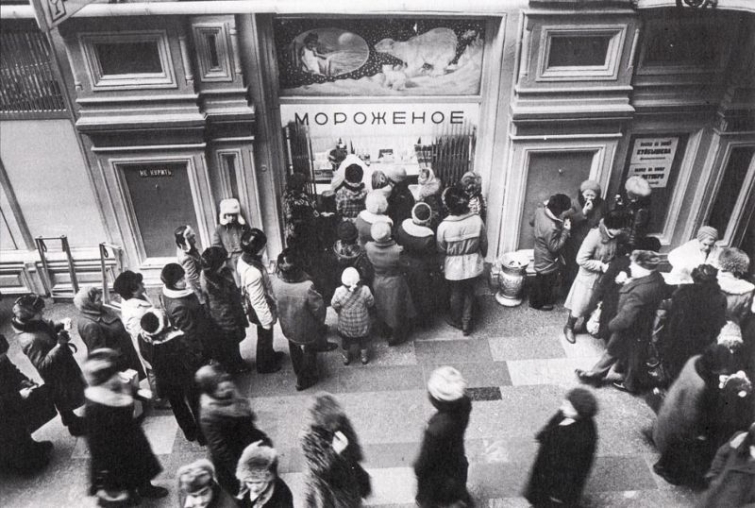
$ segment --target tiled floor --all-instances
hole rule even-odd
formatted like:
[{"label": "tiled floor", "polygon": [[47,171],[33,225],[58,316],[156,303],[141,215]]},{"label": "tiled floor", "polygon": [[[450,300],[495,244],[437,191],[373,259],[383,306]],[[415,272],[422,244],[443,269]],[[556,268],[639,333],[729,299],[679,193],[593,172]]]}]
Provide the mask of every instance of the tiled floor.
[{"label": "tiled floor", "polygon": [[[566,311],[538,312],[525,307],[505,308],[498,305],[485,286],[480,286],[477,327],[468,339],[439,319],[432,328],[415,332],[413,341],[392,349],[376,338],[370,365],[343,365],[338,351],[318,356],[322,382],[306,392],[296,392],[289,360],[283,372],[267,375],[248,374],[237,379],[242,391],[250,396],[261,428],[271,436],[281,454],[280,471],[293,490],[298,507],[303,500],[304,466],[297,440],[311,395],[320,389],[336,393],[353,422],[366,455],[365,466],[373,477],[373,493],[366,504],[384,506],[413,506],[416,483],[411,466],[416,455],[424,426],[432,411],[423,387],[432,369],[448,363],[462,371],[469,383],[474,404],[467,436],[467,452],[470,462],[469,487],[480,507],[509,508],[529,506],[520,495],[538,446],[533,436],[558,407],[565,392],[577,384],[573,372],[576,367],[589,367],[602,352],[602,342],[580,335],[576,345],[567,344],[560,335]],[[598,455],[586,488],[584,503],[588,507],[693,507],[697,494],[686,489],[670,486],[651,472],[657,454],[642,436],[641,429],[652,424],[653,414],[643,400],[608,388],[595,391],[600,404]],[[95,504],[92,498],[86,497],[88,456],[84,439],[71,438],[56,418],[36,433],[36,439],[53,439],[56,448],[53,463],[35,478],[0,476],[0,507],[87,507]],[[165,470],[156,482],[171,489],[171,497],[144,506],[176,507],[175,472],[179,466],[206,454],[202,448],[185,441],[169,411],[150,413],[143,426]],[[24,355],[13,344],[10,357],[29,375],[34,372]],[[58,304],[51,309],[54,317],[76,316],[71,305]],[[0,308],[3,333],[12,337],[8,323],[9,307],[7,299]],[[244,357],[253,358],[253,341],[250,337],[241,345]],[[286,351],[285,342],[277,329],[276,348]],[[331,309],[327,322],[333,327],[336,318]],[[83,346],[76,357],[83,362]]]}]

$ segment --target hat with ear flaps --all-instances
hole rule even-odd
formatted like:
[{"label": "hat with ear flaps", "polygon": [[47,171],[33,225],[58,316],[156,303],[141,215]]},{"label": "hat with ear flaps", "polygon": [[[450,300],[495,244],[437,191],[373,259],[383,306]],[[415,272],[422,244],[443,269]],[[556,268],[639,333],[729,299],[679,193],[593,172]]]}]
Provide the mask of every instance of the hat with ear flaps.
[{"label": "hat with ear flaps", "polygon": [[270,482],[274,480],[277,475],[277,467],[278,459],[276,450],[264,444],[261,441],[257,441],[246,447],[243,452],[238,462],[236,473],[236,477],[242,484],[248,481],[265,481]]},{"label": "hat with ear flaps", "polygon": [[219,207],[219,221],[221,225],[227,225],[228,221],[223,217],[227,214],[233,214],[237,215],[237,219],[238,223],[242,225],[246,224],[245,220],[241,213],[240,204],[238,200],[234,198],[228,198],[221,201]]}]

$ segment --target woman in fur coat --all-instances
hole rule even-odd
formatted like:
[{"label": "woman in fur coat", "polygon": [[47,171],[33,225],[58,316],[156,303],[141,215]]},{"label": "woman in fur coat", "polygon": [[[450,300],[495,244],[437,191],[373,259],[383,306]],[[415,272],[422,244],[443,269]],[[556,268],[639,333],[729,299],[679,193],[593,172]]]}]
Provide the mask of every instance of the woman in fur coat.
[{"label": "woman in fur coat", "polygon": [[333,395],[322,392],[316,396],[309,410],[309,422],[303,431],[301,439],[303,453],[307,466],[305,507],[310,508],[357,508],[362,506],[362,498],[370,494],[369,476],[359,463],[364,459],[359,441],[350,421]]},{"label": "woman in fur coat", "polygon": [[244,449],[253,442],[260,441],[268,445],[273,445],[267,435],[255,426],[256,417],[247,398],[242,398],[229,375],[216,366],[207,365],[199,369],[195,376],[195,381],[201,393],[200,400],[200,426],[207,443],[208,450],[217,474],[217,480],[223,490],[233,496],[239,495],[240,485],[235,475],[236,467]]}]

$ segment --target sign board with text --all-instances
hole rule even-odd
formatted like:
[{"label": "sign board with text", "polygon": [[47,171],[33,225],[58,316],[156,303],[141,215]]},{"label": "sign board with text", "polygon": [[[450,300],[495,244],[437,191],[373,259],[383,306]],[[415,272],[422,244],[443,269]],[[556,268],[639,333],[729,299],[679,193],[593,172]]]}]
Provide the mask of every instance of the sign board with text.
[{"label": "sign board with text", "polygon": [[632,147],[627,177],[638,176],[645,178],[652,188],[664,188],[668,185],[669,177],[679,141],[679,137],[662,137],[658,138],[636,138]]},{"label": "sign board with text", "polygon": [[38,24],[41,30],[47,32],[54,28],[87,5],[97,0],[32,0],[33,5]]}]

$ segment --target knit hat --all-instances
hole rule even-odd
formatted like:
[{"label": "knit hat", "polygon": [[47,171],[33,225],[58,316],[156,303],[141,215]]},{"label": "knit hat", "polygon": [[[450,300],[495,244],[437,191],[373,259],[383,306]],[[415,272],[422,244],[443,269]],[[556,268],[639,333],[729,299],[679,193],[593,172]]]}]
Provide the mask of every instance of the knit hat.
[{"label": "knit hat", "polygon": [[721,329],[717,338],[717,343],[724,345],[731,350],[738,350],[743,344],[743,338],[740,326],[735,321],[727,321]]},{"label": "knit hat", "polygon": [[429,394],[436,400],[450,402],[460,399],[465,395],[467,383],[460,372],[451,366],[444,366],[436,369],[431,373],[427,386]]},{"label": "knit hat", "polygon": [[386,170],[386,177],[391,181],[395,183],[399,183],[404,181],[407,177],[407,173],[405,168],[401,166],[396,167],[391,167]]},{"label": "knit hat", "polygon": [[356,227],[353,222],[349,221],[342,221],[337,227],[337,238],[343,242],[350,244],[355,242],[358,237],[358,231]]},{"label": "knit hat", "polygon": [[345,168],[345,180],[352,184],[358,184],[362,182],[363,177],[364,173],[363,169],[360,165],[356,164],[352,164]]},{"label": "knit hat", "polygon": [[247,481],[265,481],[270,482],[275,479],[277,472],[277,452],[272,448],[263,444],[260,440],[246,447],[243,452],[239,460],[236,471],[236,476],[239,481],[243,483]]},{"label": "knit hat", "polygon": [[597,181],[591,180],[584,180],[580,185],[579,190],[581,194],[587,190],[593,190],[597,196],[600,196],[602,190],[600,185]]},{"label": "knit hat", "polygon": [[175,283],[185,276],[185,271],[181,265],[177,263],[167,263],[163,268],[160,276],[162,281],[167,287],[171,288],[175,287]]},{"label": "knit hat", "polygon": [[719,238],[719,234],[717,229],[709,226],[702,226],[698,231],[696,237],[698,241],[702,241],[706,239],[710,239],[716,242]]},{"label": "knit hat", "polygon": [[422,226],[426,226],[430,223],[432,216],[432,210],[430,206],[426,203],[422,202],[417,202],[412,209],[412,219],[413,223]]},{"label": "knit hat", "polygon": [[204,458],[183,466],[178,469],[177,474],[178,485],[179,491],[189,494],[198,492],[210,485],[215,481],[215,469],[212,463],[207,459]]},{"label": "knit hat", "polygon": [[748,271],[750,263],[750,259],[748,255],[740,249],[732,247],[724,249],[719,258],[719,264],[721,271],[730,272],[740,276],[745,274]]},{"label": "knit hat", "polygon": [[224,215],[229,214],[233,214],[237,215],[237,220],[239,224],[244,225],[245,221],[241,214],[240,204],[238,200],[234,198],[229,198],[221,200],[219,207],[219,221],[222,225],[226,225],[228,222],[224,217]]},{"label": "knit hat", "polygon": [[372,238],[376,244],[385,244],[390,243],[391,235],[391,225],[383,220],[376,222],[371,226],[370,233]]},{"label": "knit hat", "polygon": [[380,189],[389,185],[388,179],[383,171],[379,170],[375,170],[372,174],[371,179],[371,185],[373,190]]},{"label": "knit hat", "polygon": [[644,269],[653,271],[657,269],[661,260],[656,252],[645,250],[634,250],[631,255],[631,261]]},{"label": "knit hat", "polygon": [[353,267],[347,267],[343,272],[341,277],[341,281],[343,285],[347,287],[351,292],[356,288],[360,281],[360,277],[359,273],[357,269]]},{"label": "knit hat", "polygon": [[45,302],[41,297],[33,293],[19,297],[15,302],[12,311],[16,319],[22,322],[31,318],[45,308]]},{"label": "knit hat", "polygon": [[385,194],[382,192],[373,190],[367,194],[365,201],[365,207],[368,212],[375,214],[385,214],[388,208],[388,203]]},{"label": "knit hat", "polygon": [[139,284],[143,282],[143,274],[127,270],[117,276],[113,284],[113,291],[122,297],[122,298],[131,297]]},{"label": "knit hat", "polygon": [[596,399],[592,393],[587,389],[578,387],[571,390],[567,393],[566,398],[569,401],[581,418],[592,418],[597,412],[598,408]]},{"label": "knit hat", "polygon": [[645,197],[650,196],[651,192],[651,188],[647,180],[639,176],[632,176],[626,180],[625,185],[625,190],[629,193],[633,194],[640,197]]},{"label": "knit hat", "polygon": [[87,383],[92,387],[101,385],[106,382],[119,372],[118,366],[118,362],[120,355],[117,351],[107,348],[100,348],[91,352],[83,366],[82,370]]}]

